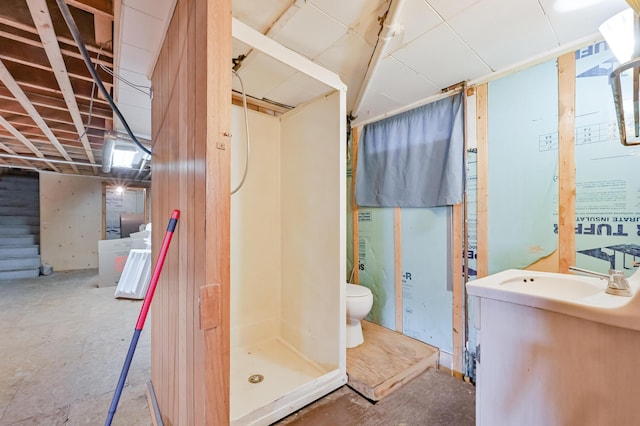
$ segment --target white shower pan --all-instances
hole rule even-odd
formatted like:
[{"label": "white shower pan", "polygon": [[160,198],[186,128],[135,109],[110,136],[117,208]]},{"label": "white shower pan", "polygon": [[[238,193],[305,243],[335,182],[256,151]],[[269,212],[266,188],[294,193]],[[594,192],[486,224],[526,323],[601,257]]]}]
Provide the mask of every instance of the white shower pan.
[{"label": "white shower pan", "polygon": [[[326,85],[326,93],[280,116],[273,116],[249,110],[249,122],[251,142],[249,167],[244,184],[231,198],[231,269],[230,416],[232,425],[269,425],[346,383],[346,295],[345,291],[346,179],[346,88],[336,75],[303,58],[234,19],[233,37]],[[246,152],[243,108],[233,106],[232,111],[232,188],[242,179]],[[247,75],[243,84],[250,86]]]}]

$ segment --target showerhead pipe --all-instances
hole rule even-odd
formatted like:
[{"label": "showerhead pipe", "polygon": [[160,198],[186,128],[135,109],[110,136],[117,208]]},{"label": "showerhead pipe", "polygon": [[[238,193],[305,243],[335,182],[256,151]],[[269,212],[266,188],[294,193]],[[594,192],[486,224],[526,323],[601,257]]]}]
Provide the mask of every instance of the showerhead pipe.
[{"label": "showerhead pipe", "polygon": [[243,83],[242,79],[236,71],[232,70],[233,75],[239,79],[242,92],[243,106],[245,118],[246,141],[246,157],[245,166],[241,181],[237,187],[231,191],[231,195],[235,194],[243,185],[245,181],[248,172],[250,155],[250,139],[248,117],[248,111],[246,98],[246,94]]}]

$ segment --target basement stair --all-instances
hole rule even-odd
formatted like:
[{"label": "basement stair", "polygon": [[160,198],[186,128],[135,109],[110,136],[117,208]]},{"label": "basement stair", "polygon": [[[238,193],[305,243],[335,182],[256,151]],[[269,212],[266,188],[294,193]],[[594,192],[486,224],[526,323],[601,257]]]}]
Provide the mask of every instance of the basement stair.
[{"label": "basement stair", "polygon": [[39,276],[40,270],[39,235],[40,231],[39,184],[39,175],[27,174],[14,175],[10,174],[2,174],[0,178],[0,280],[4,280],[35,277]]}]

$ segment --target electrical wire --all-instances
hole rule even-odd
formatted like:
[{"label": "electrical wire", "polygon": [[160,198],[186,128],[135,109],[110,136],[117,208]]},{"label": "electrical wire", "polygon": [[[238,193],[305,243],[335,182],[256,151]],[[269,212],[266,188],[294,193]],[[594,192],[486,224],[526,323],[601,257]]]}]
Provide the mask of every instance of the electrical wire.
[{"label": "electrical wire", "polygon": [[[79,141],[87,134],[92,120],[93,112],[93,108],[95,92],[96,84],[95,79],[92,84],[91,96],[90,97],[89,112],[86,124],[84,128],[84,132],[81,134],[77,140]],[[101,45],[96,57],[96,68],[102,52],[102,51],[106,45],[112,42],[112,40],[110,40]]]},{"label": "electrical wire", "polygon": [[95,82],[124,127],[127,133],[138,148],[147,154],[152,156],[152,152],[141,143],[133,133],[127,122],[105,87],[93,66],[91,59],[87,51],[78,29],[67,5],[64,0],[56,0],[57,4],[66,23],[74,39],[88,69]]},{"label": "electrical wire", "polygon": [[241,88],[242,92],[243,106],[245,118],[245,125],[247,142],[246,145],[246,157],[245,166],[242,178],[239,184],[235,189],[231,191],[231,195],[235,194],[243,185],[245,181],[248,172],[250,155],[250,136],[249,132],[248,111],[247,105],[246,94],[244,87],[243,82],[241,78],[237,72],[232,70],[233,75],[238,78]]},{"label": "electrical wire", "polygon": [[[103,64],[99,64],[100,68],[108,74],[122,82],[126,84],[132,88],[144,94],[150,98],[152,97],[151,87],[144,85],[139,85],[135,84],[124,78],[118,75]],[[146,91],[141,89],[147,89]]]}]

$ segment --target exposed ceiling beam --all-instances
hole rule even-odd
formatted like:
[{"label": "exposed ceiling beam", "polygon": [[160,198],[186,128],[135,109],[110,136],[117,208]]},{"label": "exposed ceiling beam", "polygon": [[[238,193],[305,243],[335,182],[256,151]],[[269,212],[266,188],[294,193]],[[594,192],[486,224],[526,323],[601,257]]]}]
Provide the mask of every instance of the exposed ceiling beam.
[{"label": "exposed ceiling beam", "polygon": [[[55,110],[48,111],[43,115],[42,111],[38,112],[44,116],[45,122],[49,123],[51,122],[64,124],[73,126],[70,116],[66,112]],[[29,117],[17,103],[0,102],[0,113],[6,117],[10,116],[23,117]],[[89,129],[94,129],[104,131],[108,129],[105,126],[105,119],[101,118],[93,117],[89,127]],[[15,122],[14,118],[10,117],[10,122]]]},{"label": "exposed ceiling beam", "polygon": [[[12,20],[5,17],[0,16],[0,23],[11,27],[37,35],[38,33],[37,29],[29,25],[23,24]],[[93,46],[87,44],[86,47],[88,51],[95,53],[99,53],[103,56],[113,58],[113,53],[105,49]],[[59,36],[56,39],[60,42],[72,46],[76,45],[74,40],[70,38]]]},{"label": "exposed ceiling beam", "polygon": [[66,0],[65,2],[69,5],[77,8],[91,13],[97,16],[102,16],[111,18],[113,21],[114,11],[113,4],[112,0]]},{"label": "exposed ceiling beam", "polygon": [[94,38],[97,45],[101,46],[105,46],[111,43],[112,45],[113,34],[112,29],[113,19],[105,16],[96,14],[94,17]]},{"label": "exposed ceiling beam", "polygon": [[[48,108],[61,111],[67,111],[66,106],[63,99],[34,93],[27,93],[27,95],[33,105],[44,108]],[[104,119],[112,119],[112,111],[107,108],[102,108],[94,104],[91,113],[92,116]],[[4,87],[0,87],[0,99],[11,100],[9,101],[17,102],[16,101],[12,94]],[[82,114],[89,116],[89,108],[88,103],[84,105],[80,105]]]},{"label": "exposed ceiling beam", "polygon": [[[56,138],[51,131],[33,105],[29,100],[13,77],[9,72],[2,61],[0,59],[0,79],[9,90],[20,103],[25,110],[31,116],[34,121],[49,140],[66,160],[73,161],[64,148]],[[78,169],[75,165],[72,165],[74,172],[78,173]]]},{"label": "exposed ceiling beam", "polygon": [[47,5],[46,0],[27,0],[27,4],[45,49],[46,54],[49,59],[53,71],[66,103],[74,125],[85,150],[86,156],[90,163],[94,164],[95,160],[92,149],[88,140],[86,133],[66,67],[57,40]]},{"label": "exposed ceiling beam", "polygon": [[[29,140],[10,124],[4,117],[0,116],[0,125],[12,134],[15,138],[21,142],[32,152],[39,158],[45,158],[44,154]],[[59,171],[53,164],[49,163],[46,164],[54,170]],[[15,151],[4,149],[8,152],[12,154],[16,154]]]},{"label": "exposed ceiling beam", "polygon": [[[0,142],[0,149],[1,149],[8,153],[12,155],[19,155],[9,147],[3,143]],[[33,164],[23,159],[18,159],[16,160],[22,163],[22,164],[27,166],[29,168],[35,168]],[[2,164],[9,165],[10,167],[11,163],[9,163],[4,159],[2,159]],[[22,166],[15,165],[15,167],[19,167],[22,168]],[[58,172],[59,172],[59,169],[53,169]]]},{"label": "exposed ceiling beam", "polygon": [[[6,31],[0,30],[0,37],[6,38],[6,39],[42,49],[43,45],[41,41],[25,37]],[[99,63],[113,70],[113,66],[111,58],[107,55],[105,55],[103,51],[96,53],[95,56],[91,58],[94,64]],[[84,65],[83,57],[79,52],[62,48],[60,50],[64,56],[74,58],[80,60],[85,68],[86,70],[86,65]]]}]

